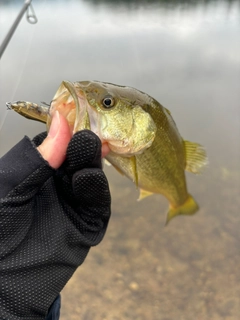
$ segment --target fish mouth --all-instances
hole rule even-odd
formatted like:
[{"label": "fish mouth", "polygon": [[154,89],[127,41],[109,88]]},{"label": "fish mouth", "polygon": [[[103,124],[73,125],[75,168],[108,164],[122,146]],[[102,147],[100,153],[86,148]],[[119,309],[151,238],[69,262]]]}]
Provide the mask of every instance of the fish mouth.
[{"label": "fish mouth", "polygon": [[[133,121],[134,125],[131,129],[129,136],[122,136],[121,140],[117,134],[112,135],[113,128],[106,118],[90,105],[87,97],[88,91],[84,88],[88,86],[88,82],[77,82],[73,83],[68,81],[63,81],[57,91],[51,103],[50,112],[50,116],[47,121],[47,126],[49,129],[53,114],[56,110],[65,117],[69,124],[70,129],[73,134],[81,130],[88,129],[95,133],[100,139],[103,146],[102,151],[105,156],[106,152],[103,149],[109,152],[126,157],[131,157],[135,155],[143,153],[143,151],[150,147],[155,137],[156,128],[150,116],[143,111],[135,108],[135,113],[133,116]],[[143,136],[140,134],[142,122],[148,129],[148,133]]]},{"label": "fish mouth", "polygon": [[[63,81],[60,86],[55,95],[51,103],[50,114],[50,118],[52,117],[54,112],[57,110],[65,117],[69,124],[71,130],[73,134],[79,131],[84,129],[88,129],[92,131],[99,136],[102,141],[101,137],[97,119],[98,117],[97,113],[92,109],[87,100],[84,90],[77,86],[73,83],[69,81]],[[51,119],[48,124],[48,128],[50,125]]]},{"label": "fish mouth", "polygon": [[102,139],[98,118],[98,114],[93,110],[89,104],[85,94],[84,90],[77,86],[73,83],[68,81],[63,81],[60,86],[55,95],[51,103],[50,111],[49,112],[50,116],[47,121],[47,126],[49,129],[51,122],[52,116],[55,111],[59,111],[66,119],[73,134],[81,130],[88,129],[95,133],[100,139],[102,144],[102,159],[110,152],[110,149],[108,143]]}]

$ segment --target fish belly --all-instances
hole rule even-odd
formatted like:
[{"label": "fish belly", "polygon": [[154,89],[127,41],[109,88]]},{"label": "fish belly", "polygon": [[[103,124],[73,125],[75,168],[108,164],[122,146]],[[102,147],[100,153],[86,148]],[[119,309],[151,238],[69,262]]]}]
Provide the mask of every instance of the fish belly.
[{"label": "fish belly", "polygon": [[188,195],[186,187],[186,183],[184,170],[177,162],[175,165],[171,162],[166,160],[161,154],[160,150],[153,152],[151,147],[140,155],[136,155],[136,167],[132,166],[132,162],[130,158],[119,156],[115,154],[108,154],[107,160],[120,172],[136,183],[135,178],[137,172],[137,186],[142,189],[151,193],[156,193],[164,195],[169,201],[172,206],[176,207],[182,204],[187,199]]}]

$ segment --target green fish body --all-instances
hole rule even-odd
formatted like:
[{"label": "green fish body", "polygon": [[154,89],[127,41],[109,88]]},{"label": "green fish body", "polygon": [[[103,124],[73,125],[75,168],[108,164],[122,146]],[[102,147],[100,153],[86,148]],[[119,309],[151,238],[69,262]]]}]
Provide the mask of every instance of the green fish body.
[{"label": "green fish body", "polygon": [[207,158],[204,148],[198,144],[183,140],[169,111],[153,98],[146,94],[133,88],[95,81],[70,82],[64,81],[60,86],[51,103],[50,109],[30,103],[21,101],[7,105],[25,117],[44,122],[50,127],[51,116],[56,109],[65,116],[74,132],[84,129],[90,129],[98,135],[103,143],[107,143],[111,151],[106,158],[118,171],[132,180],[140,189],[140,199],[154,193],[163,194],[168,200],[170,205],[167,218],[167,223],[176,215],[193,215],[198,209],[198,205],[187,190],[185,175],[185,170],[198,174],[207,163]]}]

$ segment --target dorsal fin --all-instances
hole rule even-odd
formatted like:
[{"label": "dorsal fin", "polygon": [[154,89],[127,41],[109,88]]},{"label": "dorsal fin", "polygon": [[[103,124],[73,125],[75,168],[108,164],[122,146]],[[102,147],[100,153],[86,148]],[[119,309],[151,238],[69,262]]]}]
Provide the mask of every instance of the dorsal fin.
[{"label": "dorsal fin", "polygon": [[186,170],[193,173],[201,173],[203,169],[207,166],[208,162],[208,161],[205,149],[200,144],[188,141],[185,140],[184,142],[186,158],[186,165],[185,170]]}]

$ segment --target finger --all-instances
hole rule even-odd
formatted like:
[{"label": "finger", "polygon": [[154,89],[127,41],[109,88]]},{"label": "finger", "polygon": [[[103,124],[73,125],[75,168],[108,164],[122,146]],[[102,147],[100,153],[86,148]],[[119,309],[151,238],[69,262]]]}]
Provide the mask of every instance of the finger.
[{"label": "finger", "polygon": [[77,214],[75,217],[75,223],[79,230],[85,237],[91,246],[98,244],[102,239],[106,231],[110,216],[111,212],[111,198],[108,183],[106,177],[101,169],[97,168],[88,168],[80,171],[76,173],[73,177],[73,188],[75,199],[74,209]]},{"label": "finger", "polygon": [[34,137],[32,140],[37,147],[42,143],[45,138],[46,140],[47,134],[46,130],[45,132],[43,132]]},{"label": "finger", "polygon": [[67,149],[66,166],[67,172],[71,175],[80,170],[84,168],[91,168],[93,167],[98,168],[102,168],[101,156],[102,152],[101,149],[102,147],[100,139],[94,133],[89,130],[83,130],[74,134],[69,144]]},{"label": "finger", "polygon": [[54,114],[51,125],[48,135],[41,145],[38,146],[38,150],[44,159],[48,162],[51,167],[56,169],[59,168],[64,161],[66,157],[66,153],[68,144],[71,138],[71,132],[67,121],[57,110]]},{"label": "finger", "polygon": [[110,151],[110,147],[109,149],[108,143],[104,142],[103,144],[102,142],[102,152],[101,157],[104,158]]},{"label": "finger", "polygon": [[97,168],[86,168],[79,171],[73,175],[72,181],[74,194],[75,196],[81,204],[81,206],[85,207],[89,206],[98,208],[102,206],[102,207],[106,207],[110,205],[110,200],[111,202],[109,187],[107,179],[104,173],[101,169]]},{"label": "finger", "polygon": [[[95,167],[102,168],[101,158],[101,154],[106,153],[107,149],[105,143],[101,148],[101,142],[99,138],[92,132],[88,130],[83,130],[76,133],[72,138],[68,146],[67,151],[67,156],[66,160],[59,170],[57,175],[55,177],[55,183],[59,193],[67,201],[72,205],[76,202],[76,198],[73,193],[72,186],[72,176],[77,172],[84,168]],[[102,150],[105,149],[105,151]]]}]

